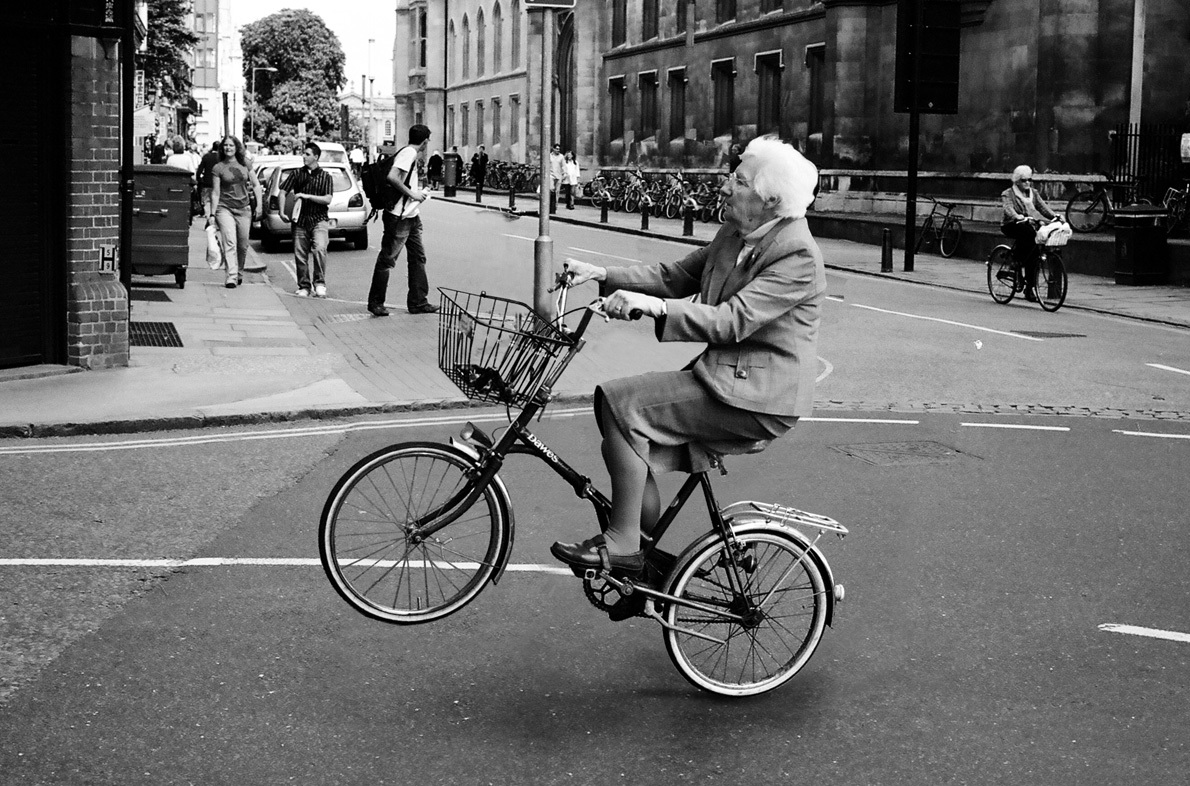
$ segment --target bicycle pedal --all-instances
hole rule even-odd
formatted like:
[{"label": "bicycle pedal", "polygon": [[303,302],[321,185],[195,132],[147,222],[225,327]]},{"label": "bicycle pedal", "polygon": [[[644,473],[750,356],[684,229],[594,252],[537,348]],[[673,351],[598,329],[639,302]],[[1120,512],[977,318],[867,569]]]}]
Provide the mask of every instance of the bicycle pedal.
[{"label": "bicycle pedal", "polygon": [[[599,571],[594,568],[584,568],[581,577],[586,581],[593,581],[599,577]],[[578,572],[578,568],[575,568],[576,576]]]}]

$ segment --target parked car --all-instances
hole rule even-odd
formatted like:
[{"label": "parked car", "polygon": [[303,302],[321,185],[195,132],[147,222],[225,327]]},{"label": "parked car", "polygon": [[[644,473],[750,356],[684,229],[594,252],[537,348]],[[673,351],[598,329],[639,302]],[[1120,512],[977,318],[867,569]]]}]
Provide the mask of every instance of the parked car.
[{"label": "parked car", "polygon": [[[366,220],[368,214],[362,189],[351,170],[349,163],[320,162],[320,166],[332,175],[333,195],[328,211],[330,225],[329,232],[330,239],[343,239],[354,244],[356,250],[364,250],[368,248]],[[281,187],[290,174],[301,167],[300,161],[297,165],[284,163],[274,167],[264,192],[264,207],[260,227],[260,237],[263,250],[270,252],[278,250],[281,240],[291,240],[291,226],[280,214],[280,195]]]},{"label": "parked car", "polygon": [[[278,165],[290,165],[299,168],[303,163],[302,156],[286,155],[258,155],[251,162],[251,167],[253,174],[261,186],[262,194],[267,193],[269,179]],[[259,238],[260,232],[261,219],[255,217],[250,226],[250,238]]]},{"label": "parked car", "polygon": [[320,159],[320,163],[337,163],[350,164],[346,149],[340,143],[331,142],[315,141],[321,151]]}]

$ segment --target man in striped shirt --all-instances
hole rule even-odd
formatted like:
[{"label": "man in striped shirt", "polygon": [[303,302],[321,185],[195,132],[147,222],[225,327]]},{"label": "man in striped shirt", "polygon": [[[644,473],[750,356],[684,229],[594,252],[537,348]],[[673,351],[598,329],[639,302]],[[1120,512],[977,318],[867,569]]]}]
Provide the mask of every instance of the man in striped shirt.
[{"label": "man in striped shirt", "polygon": [[281,189],[293,194],[300,209],[298,217],[291,221],[295,263],[298,280],[297,297],[307,297],[312,294],[316,297],[326,297],[325,269],[329,235],[328,207],[333,196],[333,182],[331,174],[319,166],[321,148],[311,141],[303,147],[303,167],[291,173]]}]

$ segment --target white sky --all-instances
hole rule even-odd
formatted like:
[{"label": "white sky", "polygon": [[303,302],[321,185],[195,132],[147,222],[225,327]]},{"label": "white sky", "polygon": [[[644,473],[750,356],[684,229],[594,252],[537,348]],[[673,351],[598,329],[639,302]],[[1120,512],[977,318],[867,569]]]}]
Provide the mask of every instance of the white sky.
[{"label": "white sky", "polygon": [[[346,58],[345,75],[349,81],[344,90],[360,91],[361,75],[370,73],[374,78],[374,91],[377,96],[392,96],[392,54],[395,31],[395,0],[229,0],[233,25],[238,28],[287,8],[308,10],[321,18],[326,25],[338,38]],[[369,69],[369,39],[374,39],[371,49],[371,68]]]}]

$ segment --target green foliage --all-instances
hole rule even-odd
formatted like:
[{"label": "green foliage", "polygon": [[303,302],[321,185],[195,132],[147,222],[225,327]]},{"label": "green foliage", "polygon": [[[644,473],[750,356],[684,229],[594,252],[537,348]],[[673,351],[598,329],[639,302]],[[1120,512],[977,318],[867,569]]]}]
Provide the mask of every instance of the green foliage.
[{"label": "green foliage", "polygon": [[[246,83],[252,85],[252,67],[269,66],[277,69],[276,73],[257,71],[256,90],[259,100],[256,119],[257,136],[271,147],[282,149],[296,148],[303,142],[297,138],[297,123],[306,122],[308,137],[326,138],[338,128],[338,105],[336,96],[345,84],[345,56],[337,37],[318,16],[305,9],[285,9],[241,28],[241,42]],[[246,121],[245,130],[250,129],[250,122]]]},{"label": "green foliage", "polygon": [[160,82],[162,96],[172,101],[179,101],[189,95],[191,85],[190,68],[185,57],[201,39],[189,29],[187,16],[191,10],[191,0],[148,0],[148,17],[146,51],[138,54],[139,66],[145,71],[146,83],[154,88]]}]

